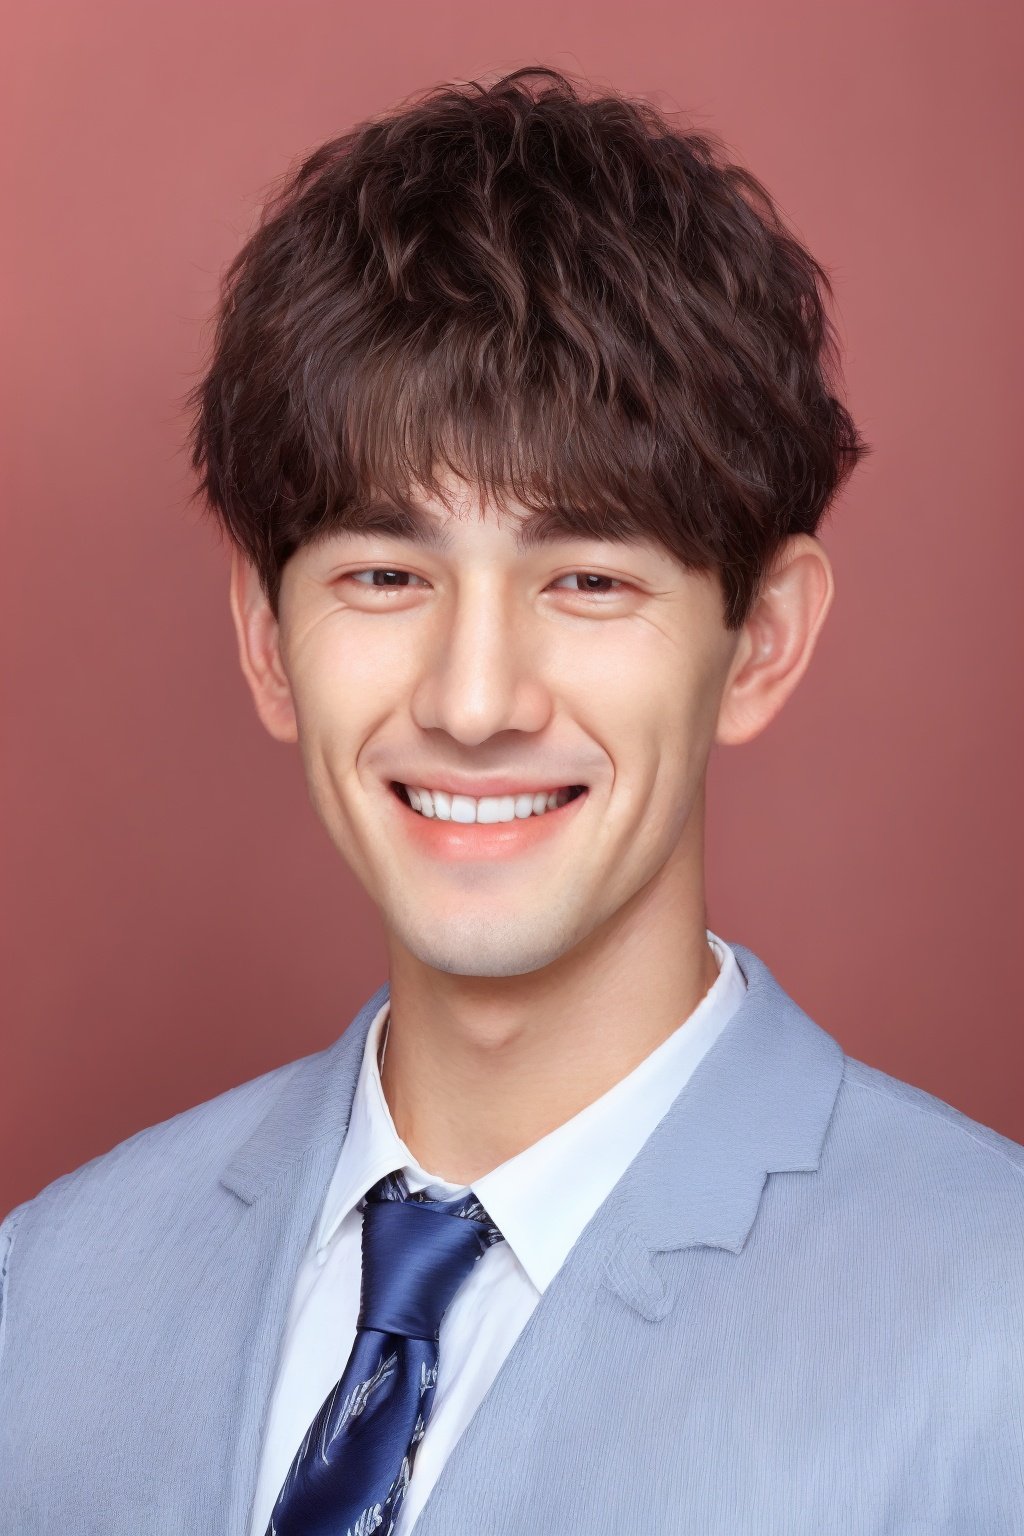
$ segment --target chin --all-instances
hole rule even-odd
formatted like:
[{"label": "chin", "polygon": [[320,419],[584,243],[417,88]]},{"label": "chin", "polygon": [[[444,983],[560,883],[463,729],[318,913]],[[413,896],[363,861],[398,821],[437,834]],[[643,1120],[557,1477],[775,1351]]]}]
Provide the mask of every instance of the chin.
[{"label": "chin", "polygon": [[471,921],[447,925],[445,931],[425,932],[421,927],[403,932],[397,928],[392,930],[399,943],[423,965],[446,974],[480,977],[495,977],[521,975],[539,970],[559,959],[575,942],[575,936],[551,933],[550,924],[545,924],[543,932],[530,930],[532,925],[510,924],[507,930],[496,929],[493,923],[478,925]]}]

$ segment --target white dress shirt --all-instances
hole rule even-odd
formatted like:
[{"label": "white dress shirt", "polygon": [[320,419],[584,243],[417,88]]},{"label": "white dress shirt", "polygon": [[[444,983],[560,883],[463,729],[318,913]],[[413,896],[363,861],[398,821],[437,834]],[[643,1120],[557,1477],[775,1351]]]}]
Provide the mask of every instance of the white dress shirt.
[{"label": "white dress shirt", "polygon": [[[643,1061],[602,1096],[534,1144],[472,1183],[473,1191],[505,1238],[484,1251],[448,1308],[440,1327],[438,1373],[430,1414],[395,1528],[396,1536],[407,1536],[446,1460],[532,1312],[585,1227],[640,1150],[742,1001],[747,985],[731,948],[708,930],[707,939],[719,965],[719,975],[696,1009]],[[371,1022],[355,1091],[349,1127],[318,1223],[300,1266],[283,1335],[276,1378],[271,1397],[253,1511],[251,1536],[265,1536],[272,1510],[296,1451],[321,1405],[343,1374],[354,1341],[360,1300],[362,1211],[357,1206],[368,1189],[387,1173],[401,1169],[410,1188],[445,1200],[469,1188],[442,1180],[422,1168],[397,1133],[381,1085],[377,1050],[389,1007],[386,1001]]]}]

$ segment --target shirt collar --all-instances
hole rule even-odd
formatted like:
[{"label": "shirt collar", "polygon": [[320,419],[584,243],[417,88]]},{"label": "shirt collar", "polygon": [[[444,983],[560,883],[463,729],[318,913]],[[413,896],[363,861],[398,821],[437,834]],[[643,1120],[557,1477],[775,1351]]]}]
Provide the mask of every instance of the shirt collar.
[{"label": "shirt collar", "polygon": [[410,1191],[425,1189],[439,1198],[449,1198],[464,1188],[439,1179],[422,1168],[397,1132],[382,1087],[378,1065],[378,1053],[381,1033],[388,1013],[389,1003],[387,998],[371,1021],[365,1044],[347,1131],[324,1206],[317,1234],[317,1252],[319,1257],[330,1243],[345,1216],[355,1207],[369,1188],[386,1174],[402,1169]]},{"label": "shirt collar", "polygon": [[[543,1293],[591,1217],[610,1192],[743,1000],[747,984],[729,945],[708,930],[707,939],[719,965],[719,976],[691,1014],[642,1062],[601,1097],[528,1148],[473,1182],[472,1188],[537,1291]],[[317,1255],[322,1258],[342,1222],[371,1185],[388,1173],[401,1169],[411,1191],[422,1190],[446,1200],[469,1188],[448,1182],[422,1168],[396,1130],[383,1090],[377,1061],[380,1038],[390,1005],[387,999],[373,1018],[367,1035],[348,1128],[317,1230]]]}]

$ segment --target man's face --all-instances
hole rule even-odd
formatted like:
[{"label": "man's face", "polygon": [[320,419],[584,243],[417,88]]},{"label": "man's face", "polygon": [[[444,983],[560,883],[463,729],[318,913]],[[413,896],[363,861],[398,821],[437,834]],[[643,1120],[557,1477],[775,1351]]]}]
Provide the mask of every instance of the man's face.
[{"label": "man's face", "polygon": [[[637,898],[677,903],[702,883],[703,778],[737,634],[725,629],[718,580],[686,570],[661,547],[572,538],[520,548],[516,517],[499,514],[463,486],[453,508],[424,495],[422,522],[446,540],[444,546],[376,533],[341,533],[299,550],[283,569],[277,641],[311,800],[333,842],[381,912],[389,938],[429,967],[466,976],[510,976],[538,970],[581,945]],[[395,782],[417,789],[500,791],[498,815],[527,810],[526,795],[583,785],[586,792],[558,809],[486,824],[424,816],[399,797]],[[456,816],[475,813],[473,799],[454,802]]]}]

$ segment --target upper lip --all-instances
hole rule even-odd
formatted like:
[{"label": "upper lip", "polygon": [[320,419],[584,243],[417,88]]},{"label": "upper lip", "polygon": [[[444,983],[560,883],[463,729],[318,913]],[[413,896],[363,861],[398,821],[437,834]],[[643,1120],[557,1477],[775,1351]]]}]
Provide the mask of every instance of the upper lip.
[{"label": "upper lip", "polygon": [[449,773],[441,772],[434,774],[427,772],[421,776],[399,777],[394,781],[406,786],[419,787],[477,798],[543,792],[548,793],[577,784],[577,780],[548,778],[541,780],[527,776],[499,775],[478,777],[472,780],[459,778]]}]

